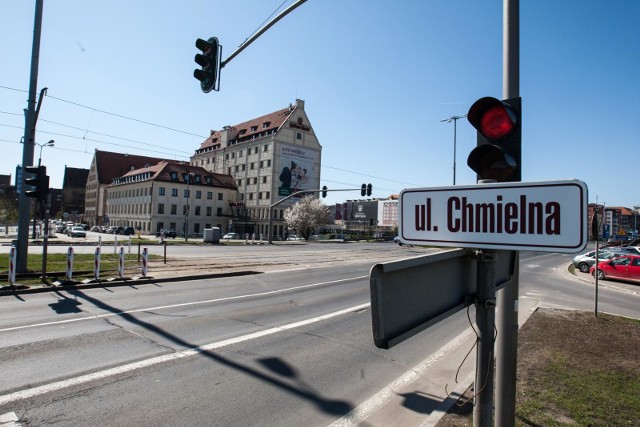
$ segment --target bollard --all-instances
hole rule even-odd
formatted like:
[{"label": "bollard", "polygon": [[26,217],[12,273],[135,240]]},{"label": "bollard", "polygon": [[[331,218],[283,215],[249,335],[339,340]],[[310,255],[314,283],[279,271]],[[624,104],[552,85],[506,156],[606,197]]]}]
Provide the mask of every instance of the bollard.
[{"label": "bollard", "polygon": [[128,247],[128,254],[131,254],[131,250],[132,238],[133,237],[129,236]]},{"label": "bollard", "polygon": [[98,236],[98,248],[101,248],[102,238],[101,236]]},{"label": "bollard", "polygon": [[114,235],[114,254],[118,254],[117,253],[118,240],[117,235]]},{"label": "bollard", "polygon": [[94,268],[93,272],[95,280],[99,280],[100,270],[101,251],[100,247],[96,247],[95,251],[94,262]]},{"label": "bollard", "polygon": [[164,242],[164,264],[168,263],[167,262],[167,244],[165,240]]},{"label": "bollard", "polygon": [[11,286],[15,286],[16,276],[16,262],[17,252],[16,247],[12,245],[10,250],[9,261],[9,282]]},{"label": "bollard", "polygon": [[72,281],[73,269],[73,262],[74,252],[73,247],[69,246],[68,249],[67,253],[66,274],[66,280],[68,281]]},{"label": "bollard", "polygon": [[148,250],[145,246],[145,248],[143,248],[142,257],[142,276],[145,277],[147,276],[148,268]]},{"label": "bollard", "polygon": [[140,254],[141,244],[142,243],[138,242],[138,245],[137,260],[138,265],[140,262]]},{"label": "bollard", "polygon": [[120,248],[118,266],[118,270],[119,278],[124,278],[124,261],[125,257],[124,248],[122,245]]}]

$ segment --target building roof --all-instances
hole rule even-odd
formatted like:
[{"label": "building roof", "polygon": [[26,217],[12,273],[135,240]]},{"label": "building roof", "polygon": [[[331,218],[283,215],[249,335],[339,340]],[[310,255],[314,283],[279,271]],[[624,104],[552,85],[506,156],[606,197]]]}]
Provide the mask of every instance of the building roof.
[{"label": "building roof", "polygon": [[87,179],[89,174],[89,169],[77,168],[69,167],[65,165],[65,170],[63,180],[63,188],[85,188],[87,183]]},{"label": "building roof", "polygon": [[131,170],[143,168],[148,165],[154,165],[162,161],[171,162],[173,160],[122,153],[118,153],[96,150],[95,159],[99,184],[110,184],[115,178],[123,176]]},{"label": "building roof", "polygon": [[135,182],[137,177],[144,176],[143,180],[152,180],[156,181],[185,183],[185,177],[191,177],[189,184],[233,189],[237,189],[237,185],[234,178],[230,175],[219,174],[210,172],[201,167],[189,165],[188,163],[168,161],[162,161],[154,165],[149,165],[142,168],[131,170],[120,177],[115,178],[114,185],[130,182]]},{"label": "building roof", "polygon": [[298,104],[296,104],[253,119],[244,122],[233,126],[226,126],[220,131],[211,130],[211,134],[202,144],[196,153],[209,148],[217,148],[220,143],[222,132],[228,132],[228,141],[235,140],[240,140],[237,142],[243,142],[251,139],[262,133],[273,131],[277,133],[289,116],[298,108]]}]

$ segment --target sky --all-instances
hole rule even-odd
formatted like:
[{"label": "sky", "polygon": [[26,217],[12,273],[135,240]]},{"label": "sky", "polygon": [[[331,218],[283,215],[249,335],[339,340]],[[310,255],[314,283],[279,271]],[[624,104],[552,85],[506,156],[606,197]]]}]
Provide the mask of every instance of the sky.
[{"label": "sky", "polygon": [[[266,22],[295,0],[91,0],[44,0],[37,92],[46,87],[37,126],[36,143],[55,140],[55,147],[34,148],[34,165],[40,155],[55,188],[62,188],[64,166],[89,169],[95,149],[183,160],[188,160],[212,129],[218,130],[284,108],[301,98],[322,149],[321,184],[331,189],[359,188],[363,182],[373,184],[373,197],[385,198],[407,188],[448,186],[453,184],[454,126],[441,120],[466,113],[475,100],[485,96],[503,98],[502,0],[308,0],[261,36],[221,70],[220,92],[203,93],[193,75],[196,38],[218,37],[225,59]],[[522,181],[584,180],[589,189],[589,202],[630,207],[640,204],[640,193],[634,184],[640,159],[640,25],[640,2],[636,0],[522,0],[520,6],[520,95],[522,99]],[[34,22],[35,0],[0,0],[0,174],[12,174],[22,161],[25,110],[27,106]],[[476,175],[465,163],[476,142],[476,132],[465,118],[457,121],[455,144],[456,185],[475,185]],[[330,192],[324,201],[329,204],[360,197],[360,192]]]}]

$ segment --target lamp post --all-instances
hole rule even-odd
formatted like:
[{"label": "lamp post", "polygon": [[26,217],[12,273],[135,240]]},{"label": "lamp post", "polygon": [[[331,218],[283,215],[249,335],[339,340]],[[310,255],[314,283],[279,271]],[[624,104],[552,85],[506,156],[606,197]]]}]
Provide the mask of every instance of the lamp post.
[{"label": "lamp post", "polygon": [[454,140],[453,149],[454,147],[453,156],[453,185],[457,184],[456,183],[456,130],[457,120],[463,118],[464,118],[468,115],[466,114],[459,116],[452,116],[448,118],[441,120],[441,122],[444,122],[449,123],[453,121],[454,125]]},{"label": "lamp post", "polygon": [[40,147],[38,163],[38,166],[41,166],[41,162],[42,152],[43,147],[49,146],[53,147],[55,142],[54,140],[50,140],[44,144],[34,143]]},{"label": "lamp post", "polygon": [[[38,167],[42,166],[41,165],[42,150],[43,148],[48,146],[53,147],[55,142],[54,140],[50,140],[47,142],[42,144],[35,142],[33,143],[40,147],[39,154],[38,163]],[[36,239],[36,222],[38,214],[39,203],[37,201],[36,204],[36,209],[34,209],[33,217],[32,238],[32,239]]]},{"label": "lamp post", "polygon": [[190,200],[190,182],[194,174],[193,172],[189,172],[186,176],[187,188],[187,201],[185,213],[185,242],[188,242],[188,222],[190,206],[189,202]]}]

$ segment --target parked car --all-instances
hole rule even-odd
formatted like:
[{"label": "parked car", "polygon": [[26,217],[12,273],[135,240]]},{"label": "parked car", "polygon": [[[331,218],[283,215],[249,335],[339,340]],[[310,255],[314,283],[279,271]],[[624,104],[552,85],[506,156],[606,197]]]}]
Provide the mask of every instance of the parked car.
[{"label": "parked car", "polygon": [[66,234],[67,229],[65,225],[57,225],[56,228],[55,232],[58,233],[64,233]]},{"label": "parked car", "polygon": [[237,233],[226,233],[223,237],[224,240],[239,239],[240,237],[241,236]]},{"label": "parked car", "polygon": [[[595,265],[595,257],[596,251],[594,250],[581,255],[578,255],[573,258],[572,262],[575,268],[577,268],[583,273],[588,273],[591,267]],[[598,255],[599,261],[604,261],[616,256],[622,255],[622,253],[614,250],[604,249],[600,250]]]},{"label": "parked car", "polygon": [[175,239],[177,236],[177,234],[175,230],[160,230],[160,231],[156,233],[156,237],[162,237],[166,238],[170,237]]},{"label": "parked car", "polygon": [[95,232],[99,232],[101,231],[101,227],[96,225],[95,225],[91,227],[90,231]]},{"label": "parked car", "polygon": [[130,227],[126,227],[122,228],[121,226],[121,231],[119,228],[118,234],[127,235],[133,235],[135,234],[135,230],[133,227],[129,226]]},{"label": "parked car", "polygon": [[71,237],[86,237],[86,232],[82,226],[73,226],[70,230],[69,228],[68,235]]},{"label": "parked car", "polygon": [[289,235],[286,239],[288,241],[301,241],[305,240],[304,237],[294,234],[293,235]]},{"label": "parked car", "polygon": [[124,227],[118,226],[120,227],[112,227],[111,232],[113,234],[123,234],[124,230]]},{"label": "parked car", "polygon": [[631,281],[640,282],[640,256],[632,255],[623,255],[599,263],[596,270],[596,266],[591,267],[590,272],[592,275],[597,274],[598,279],[605,279],[609,278],[618,279],[626,281]]}]

